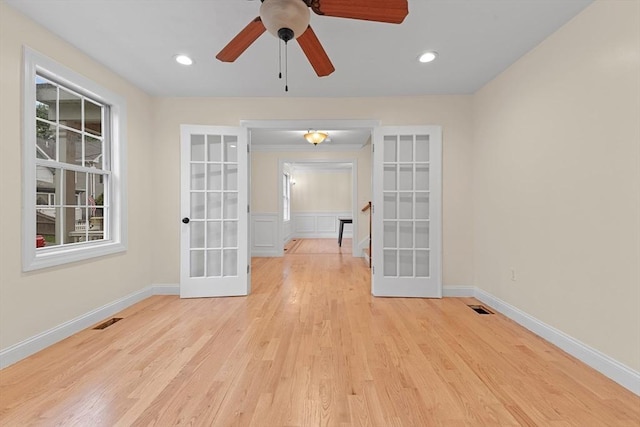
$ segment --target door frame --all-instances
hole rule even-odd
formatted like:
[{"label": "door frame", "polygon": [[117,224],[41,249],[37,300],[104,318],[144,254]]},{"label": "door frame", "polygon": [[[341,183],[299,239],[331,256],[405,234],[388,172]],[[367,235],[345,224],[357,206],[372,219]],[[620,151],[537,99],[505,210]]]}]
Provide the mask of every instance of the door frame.
[{"label": "door frame", "polygon": [[[357,177],[358,171],[358,163],[356,158],[342,159],[288,159],[280,158],[278,169],[278,196],[279,200],[283,200],[283,189],[280,180],[284,173],[284,164],[306,163],[323,164],[330,165],[334,163],[351,163],[351,184],[352,200],[351,213],[353,221],[352,226],[352,255],[359,258],[358,247],[356,240],[358,228],[358,202],[357,197],[358,181]],[[283,206],[281,202],[278,205],[278,218],[277,247],[276,249],[280,256],[284,256],[284,231]]]},{"label": "door frame", "polygon": [[[370,131],[372,141],[373,139],[373,129],[381,125],[379,120],[346,120],[342,119],[306,120],[294,119],[288,120],[240,120],[240,126],[246,129],[248,134],[248,144],[251,148],[251,129],[334,129],[338,130],[359,129],[366,129]],[[357,196],[357,160],[352,166],[352,199],[353,235],[357,234],[358,226],[357,218],[359,210]],[[277,251],[280,257],[284,255],[284,243],[283,241],[284,229],[282,217],[282,206],[278,201],[278,215],[276,239],[277,239]],[[280,177],[283,173],[282,166],[286,162],[279,161],[278,174],[274,182],[278,189],[279,201],[282,199],[282,190],[280,181]],[[353,256],[360,256],[356,253],[359,242],[353,242],[352,247]],[[340,159],[326,159],[325,161],[336,162],[341,161]],[[249,222],[248,227],[251,228],[251,211],[249,217]],[[343,162],[351,162],[357,159],[348,159]],[[249,187],[251,187],[251,176],[249,176]],[[305,159],[304,161],[310,161],[313,159]],[[372,170],[371,181],[373,177],[373,172]],[[319,161],[323,161],[322,159],[315,159]],[[248,168],[251,169],[251,163]],[[251,162],[251,154],[249,158]]]}]

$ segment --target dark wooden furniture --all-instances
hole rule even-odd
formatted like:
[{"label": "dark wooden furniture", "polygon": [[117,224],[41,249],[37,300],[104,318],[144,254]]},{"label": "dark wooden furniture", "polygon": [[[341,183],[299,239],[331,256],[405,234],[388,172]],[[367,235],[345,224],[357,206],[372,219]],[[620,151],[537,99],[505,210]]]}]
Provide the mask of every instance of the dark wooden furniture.
[{"label": "dark wooden furniture", "polygon": [[353,222],[352,218],[339,218],[340,225],[339,226],[339,230],[338,243],[340,247],[341,247],[343,232],[345,222],[346,223],[353,223]]}]

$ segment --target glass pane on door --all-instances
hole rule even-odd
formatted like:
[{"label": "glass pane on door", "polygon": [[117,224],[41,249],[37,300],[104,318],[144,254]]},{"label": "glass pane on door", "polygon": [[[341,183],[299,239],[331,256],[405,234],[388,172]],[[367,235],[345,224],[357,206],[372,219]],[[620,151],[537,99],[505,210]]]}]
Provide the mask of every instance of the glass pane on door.
[{"label": "glass pane on door", "polygon": [[383,277],[413,278],[429,276],[429,216],[429,137],[425,135],[406,135],[384,136],[382,176],[383,202]]},{"label": "glass pane on door", "polygon": [[238,273],[238,201],[239,197],[237,136],[220,135],[191,135],[190,164],[191,175],[190,184],[191,201],[190,224],[190,277],[236,277]]}]

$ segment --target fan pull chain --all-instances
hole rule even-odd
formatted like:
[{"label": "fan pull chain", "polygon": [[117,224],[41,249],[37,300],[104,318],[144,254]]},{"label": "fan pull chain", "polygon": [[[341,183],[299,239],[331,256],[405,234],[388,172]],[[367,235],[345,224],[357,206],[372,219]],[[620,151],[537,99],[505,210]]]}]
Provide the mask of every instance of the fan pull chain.
[{"label": "fan pull chain", "polygon": [[285,42],[285,92],[288,92],[288,44],[289,43]]},{"label": "fan pull chain", "polygon": [[282,45],[280,41],[281,40],[278,40],[279,54],[279,66],[278,71],[279,69],[279,73],[278,75],[279,79],[282,79]]}]

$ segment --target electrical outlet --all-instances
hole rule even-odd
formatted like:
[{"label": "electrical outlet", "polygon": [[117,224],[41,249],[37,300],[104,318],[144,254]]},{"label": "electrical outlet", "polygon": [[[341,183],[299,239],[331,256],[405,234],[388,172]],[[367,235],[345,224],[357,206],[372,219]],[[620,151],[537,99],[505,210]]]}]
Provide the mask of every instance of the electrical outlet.
[{"label": "electrical outlet", "polygon": [[516,275],[516,270],[513,268],[510,269],[511,277],[511,281],[515,281],[517,280]]}]

